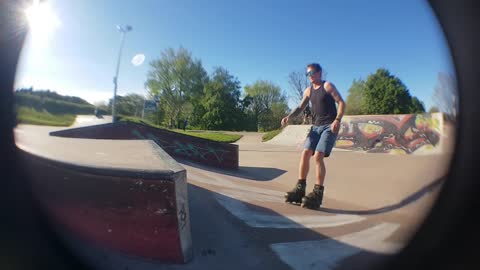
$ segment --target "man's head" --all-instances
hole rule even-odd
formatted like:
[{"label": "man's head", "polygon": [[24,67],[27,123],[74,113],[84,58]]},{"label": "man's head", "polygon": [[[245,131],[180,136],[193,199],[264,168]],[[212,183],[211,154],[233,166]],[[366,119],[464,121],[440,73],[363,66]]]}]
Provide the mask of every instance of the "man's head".
[{"label": "man's head", "polygon": [[322,67],[317,63],[312,63],[307,65],[306,75],[309,79],[311,83],[320,83],[321,81],[322,71]]}]

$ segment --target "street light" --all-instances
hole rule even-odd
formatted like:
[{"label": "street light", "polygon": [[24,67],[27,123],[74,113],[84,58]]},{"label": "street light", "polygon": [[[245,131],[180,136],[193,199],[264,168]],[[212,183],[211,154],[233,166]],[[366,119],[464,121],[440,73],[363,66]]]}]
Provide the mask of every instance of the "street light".
[{"label": "street light", "polygon": [[114,89],[114,93],[112,105],[112,123],[116,122],[115,121],[115,116],[116,118],[115,112],[116,96],[118,81],[118,77],[120,61],[122,51],[124,42],[125,36],[126,33],[132,30],[132,27],[128,25],[124,27],[117,25],[117,30],[122,33],[121,34],[121,41],[120,48],[117,61],[116,72],[114,79],[113,77]]}]

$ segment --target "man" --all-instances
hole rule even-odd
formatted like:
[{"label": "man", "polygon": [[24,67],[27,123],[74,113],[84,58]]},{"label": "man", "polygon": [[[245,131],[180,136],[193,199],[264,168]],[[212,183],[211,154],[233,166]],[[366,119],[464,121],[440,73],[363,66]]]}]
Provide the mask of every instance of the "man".
[{"label": "man", "polygon": [[[283,118],[281,122],[282,126],[286,125],[291,117],[298,115],[310,101],[310,105],[312,116],[312,127],[307,137],[300,161],[299,168],[298,181],[296,187],[285,194],[286,202],[292,202],[301,203],[301,207],[306,207],[312,209],[318,209],[322,203],[326,170],[324,162],[324,158],[329,157],[336,140],[340,125],[345,109],[345,103],[335,86],[330,82],[321,80],[322,73],[322,69],[320,65],[316,63],[308,64],[306,76],[310,79],[311,85],[305,89],[303,98],[299,106],[292,111],[289,115]],[[306,178],[308,174],[311,155],[314,155],[316,171],[315,180],[315,185],[312,192],[305,196],[306,182]],[[335,104],[336,102],[338,106],[338,111]]]}]

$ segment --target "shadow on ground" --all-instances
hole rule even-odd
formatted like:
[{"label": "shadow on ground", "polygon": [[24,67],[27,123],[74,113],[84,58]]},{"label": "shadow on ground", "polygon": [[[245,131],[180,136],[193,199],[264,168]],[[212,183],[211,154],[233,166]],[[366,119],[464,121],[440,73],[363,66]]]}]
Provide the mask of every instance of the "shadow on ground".
[{"label": "shadow on ground", "polygon": [[[369,269],[382,264],[392,255],[372,253],[346,243],[340,242],[327,236],[305,227],[270,209],[244,202],[188,183],[189,208],[193,249],[193,259],[185,264],[178,264],[166,263],[130,255],[116,250],[112,250],[81,239],[76,235],[68,233],[60,233],[69,248],[88,265],[93,266],[97,269],[159,270],[224,269],[240,270],[269,269],[285,270],[292,269],[304,269],[307,263],[310,269]],[[251,210],[267,218],[278,219],[291,224],[293,228],[281,229],[251,227],[223,206],[219,199]],[[306,249],[308,263],[297,259],[296,255],[279,256],[274,249],[279,245],[289,249],[297,248],[297,244],[303,247],[301,241],[319,241],[326,244],[319,250]],[[327,253],[334,256],[318,256],[323,253]]]},{"label": "shadow on ground", "polygon": [[276,168],[256,167],[241,166],[236,170],[223,169],[210,167],[199,164],[182,159],[176,158],[176,161],[182,164],[207,171],[242,178],[246,180],[261,181],[270,181],[279,177],[288,171]]},{"label": "shadow on ground", "polygon": [[[192,241],[194,245],[194,258],[190,266],[204,265],[207,261],[211,264],[219,267],[225,263],[230,267],[244,269],[296,269],[294,264],[289,266],[289,260],[280,259],[272,249],[272,245],[291,242],[293,244],[299,241],[320,241],[324,240],[330,242],[331,246],[343,252],[351,253],[352,257],[350,262],[350,256],[346,256],[337,261],[328,259],[324,261],[320,259],[312,259],[317,265],[312,265],[310,269],[352,269],[353,264],[358,269],[368,269],[384,262],[391,255],[373,253],[335,240],[327,236],[305,227],[271,209],[241,201],[189,183],[188,191],[189,195],[192,232]],[[227,201],[235,205],[243,205],[240,209],[244,207],[265,217],[270,216],[274,220],[283,219],[283,223],[290,223],[293,228],[285,229],[275,229],[249,226],[241,219],[223,207],[221,201]],[[306,253],[317,254],[318,250],[311,250]],[[200,205],[209,205],[208,210]]]}]

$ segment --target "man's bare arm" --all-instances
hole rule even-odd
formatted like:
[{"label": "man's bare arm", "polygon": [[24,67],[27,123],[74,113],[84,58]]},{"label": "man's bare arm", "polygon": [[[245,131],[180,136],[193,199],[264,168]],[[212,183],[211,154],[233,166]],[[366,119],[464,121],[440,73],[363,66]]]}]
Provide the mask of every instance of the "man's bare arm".
[{"label": "man's bare arm", "polygon": [[309,101],[309,98],[310,88],[307,88],[304,93],[303,99],[302,100],[299,106],[294,109],[294,110],[286,117],[291,118],[296,116],[304,110]]},{"label": "man's bare arm", "polygon": [[326,82],[325,87],[326,91],[332,96],[338,105],[336,120],[342,121],[341,120],[344,114],[346,105],[343,99],[340,94],[336,88],[332,83],[328,82]]}]

